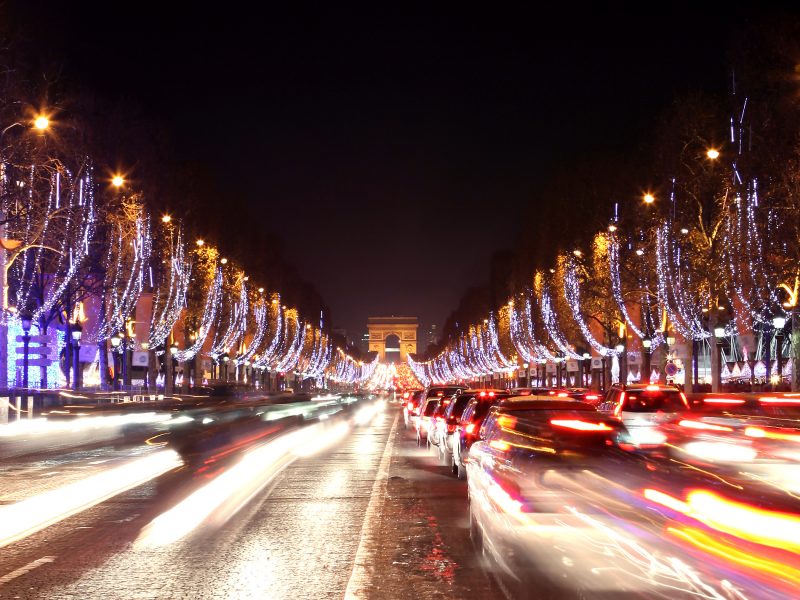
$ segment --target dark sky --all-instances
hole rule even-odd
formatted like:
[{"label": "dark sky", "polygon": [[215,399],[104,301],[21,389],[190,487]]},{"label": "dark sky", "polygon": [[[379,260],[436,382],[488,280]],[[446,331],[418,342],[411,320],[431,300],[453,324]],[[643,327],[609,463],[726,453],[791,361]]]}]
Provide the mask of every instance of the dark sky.
[{"label": "dark sky", "polygon": [[[125,97],[168,128],[180,160],[199,161],[232,200],[227,206],[244,205],[239,218],[256,219],[285,240],[286,254],[331,306],[335,322],[356,338],[369,316],[391,313],[421,316],[424,323],[443,321],[467,286],[486,280],[490,253],[512,244],[523,214],[552,169],[603,152],[635,154],[654,127],[657,116],[679,92],[694,88],[724,89],[728,68],[726,52],[730,38],[747,22],[748,10],[639,16],[626,13],[513,14],[373,15],[346,11],[256,15],[245,4],[217,3],[214,12],[197,13],[190,5],[179,15],[170,14],[167,2],[149,6],[138,3],[52,3],[30,0],[7,4],[13,21],[47,53],[64,62],[64,76],[79,86],[89,86],[110,99]],[[238,235],[233,214],[223,226],[225,235]],[[197,198],[204,207],[221,199]]]}]

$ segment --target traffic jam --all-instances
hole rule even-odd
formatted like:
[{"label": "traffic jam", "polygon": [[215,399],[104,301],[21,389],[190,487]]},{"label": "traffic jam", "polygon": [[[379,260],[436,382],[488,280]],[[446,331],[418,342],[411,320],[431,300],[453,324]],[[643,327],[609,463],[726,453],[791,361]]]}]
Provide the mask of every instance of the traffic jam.
[{"label": "traffic jam", "polygon": [[800,574],[800,393],[687,394],[674,385],[613,385],[603,394],[580,388],[469,389],[464,386],[442,386],[404,392],[402,410],[406,430],[420,448],[433,454],[444,473],[466,481],[470,539],[483,564],[509,598],[587,598],[651,597],[738,598],[797,597]]}]

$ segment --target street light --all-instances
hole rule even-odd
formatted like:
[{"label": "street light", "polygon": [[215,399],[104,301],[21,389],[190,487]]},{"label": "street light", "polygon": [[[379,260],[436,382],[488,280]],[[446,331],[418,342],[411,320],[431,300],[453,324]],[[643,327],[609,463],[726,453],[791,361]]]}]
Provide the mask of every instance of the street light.
[{"label": "street light", "polygon": [[646,193],[643,197],[643,201],[647,204],[652,204],[655,200],[655,199],[654,195],[650,193]]},{"label": "street light", "polygon": [[42,132],[48,129],[50,125],[50,122],[48,117],[44,115],[40,115],[33,121],[34,128]]},{"label": "street light", "polygon": [[776,339],[777,369],[777,382],[779,385],[782,381],[783,376],[782,372],[783,368],[782,359],[782,346],[783,330],[786,324],[786,319],[780,315],[773,318],[773,326],[775,330]]},{"label": "street light", "polygon": [[706,153],[707,157],[712,160],[716,160],[720,155],[719,151],[713,148],[709,148]]},{"label": "street light", "polygon": [[23,331],[23,382],[23,387],[27,390],[28,386],[29,356],[29,346],[31,338],[30,333],[32,322],[32,316],[29,311],[24,311],[20,316],[21,324]]},{"label": "street light", "polygon": [[125,183],[125,178],[120,175],[114,175],[111,182],[113,186],[117,188],[121,188]]},{"label": "street light", "polygon": [[717,389],[712,388],[712,392],[717,392],[722,391],[722,384],[721,380],[722,368],[722,347],[726,332],[724,326],[718,326],[714,328],[714,335],[716,339],[716,357],[717,361],[716,372]]},{"label": "street light", "polygon": [[80,347],[80,342],[82,334],[82,325],[77,321],[72,324],[72,328],[71,332],[73,347],[73,370],[74,374],[73,379],[73,390],[80,390],[80,359],[79,355]]}]

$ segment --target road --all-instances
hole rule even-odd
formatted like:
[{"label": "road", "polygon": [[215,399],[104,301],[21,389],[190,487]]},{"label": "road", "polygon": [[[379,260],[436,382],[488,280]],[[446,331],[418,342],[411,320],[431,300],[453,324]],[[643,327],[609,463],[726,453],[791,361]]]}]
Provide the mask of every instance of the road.
[{"label": "road", "polygon": [[[466,484],[452,477],[429,452],[418,448],[396,409],[392,406],[365,425],[332,425],[323,431],[331,445],[308,457],[295,450],[323,440],[318,430],[310,437],[294,439],[289,453],[276,449],[280,436],[271,442],[269,453],[252,457],[258,466],[234,482],[236,457],[214,469],[162,466],[134,482],[74,510],[74,514],[0,549],[0,598],[194,598],[496,598],[501,595],[476,559],[468,534]],[[101,445],[68,453],[44,453],[5,462],[0,475],[0,511],[18,502],[108,471],[128,461],[154,460],[165,452],[164,448],[139,446],[115,447]]]}]

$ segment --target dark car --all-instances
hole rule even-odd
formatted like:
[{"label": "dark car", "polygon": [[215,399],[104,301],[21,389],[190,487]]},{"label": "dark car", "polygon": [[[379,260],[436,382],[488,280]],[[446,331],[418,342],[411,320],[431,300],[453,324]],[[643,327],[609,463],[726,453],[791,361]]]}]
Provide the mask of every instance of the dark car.
[{"label": "dark car", "polygon": [[451,471],[460,478],[466,477],[466,458],[470,447],[479,437],[479,430],[483,420],[491,407],[511,397],[508,392],[496,390],[481,390],[473,395],[463,412],[452,438],[451,447],[452,458]]},{"label": "dark car", "polygon": [[468,404],[475,396],[475,391],[467,391],[454,397],[444,410],[439,419],[437,419],[436,424],[439,458],[444,465],[452,465],[452,459],[454,438],[458,424],[465,409]]}]

